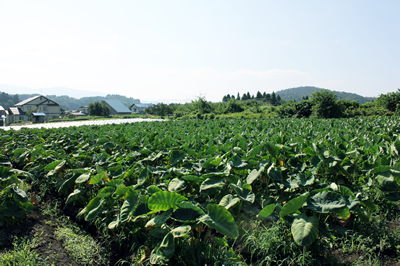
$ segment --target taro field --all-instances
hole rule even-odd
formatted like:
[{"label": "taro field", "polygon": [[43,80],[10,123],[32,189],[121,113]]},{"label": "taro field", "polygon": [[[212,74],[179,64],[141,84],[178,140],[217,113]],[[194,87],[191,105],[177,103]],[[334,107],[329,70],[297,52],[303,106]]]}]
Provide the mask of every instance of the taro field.
[{"label": "taro field", "polygon": [[[74,265],[399,265],[400,255],[400,155],[400,119],[396,117],[371,117],[367,118],[337,119],[203,120],[171,121],[40,129],[0,130],[0,233],[23,227],[32,222],[33,214],[42,211],[44,205],[57,207],[49,226],[61,226],[55,221],[66,218],[78,229],[92,237],[108,259],[79,260],[69,251],[65,251]],[[0,243],[0,262],[5,263],[5,254],[11,254],[19,245],[3,239]],[[58,265],[63,265],[43,257],[40,263]],[[37,257],[46,256],[38,251]]]}]

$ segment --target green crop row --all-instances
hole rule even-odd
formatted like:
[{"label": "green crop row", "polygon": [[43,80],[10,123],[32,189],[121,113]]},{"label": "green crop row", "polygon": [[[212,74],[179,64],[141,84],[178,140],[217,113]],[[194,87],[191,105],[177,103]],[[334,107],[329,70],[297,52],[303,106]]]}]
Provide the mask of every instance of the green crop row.
[{"label": "green crop row", "polygon": [[[262,219],[283,220],[291,225],[291,234],[295,243],[305,247],[334,238],[331,233],[332,223],[346,224],[350,220],[356,223],[369,223],[371,211],[377,210],[382,202],[400,201],[400,121],[395,117],[376,117],[372,118],[313,120],[282,119],[278,120],[240,120],[172,121],[40,130],[38,129],[2,132],[0,139],[1,191],[0,208],[13,217],[12,211],[29,210],[24,193],[16,185],[19,178],[28,180],[34,186],[56,191],[64,198],[66,204],[78,209],[78,217],[94,224],[107,235],[112,235],[121,242],[134,239],[151,251],[143,253],[142,259],[155,264],[162,264],[174,259],[177,249],[183,245],[198,249],[205,243],[212,249],[226,254],[224,259],[232,263],[241,259],[231,250],[241,231],[241,220]],[[200,259],[192,254],[194,260]]]}]

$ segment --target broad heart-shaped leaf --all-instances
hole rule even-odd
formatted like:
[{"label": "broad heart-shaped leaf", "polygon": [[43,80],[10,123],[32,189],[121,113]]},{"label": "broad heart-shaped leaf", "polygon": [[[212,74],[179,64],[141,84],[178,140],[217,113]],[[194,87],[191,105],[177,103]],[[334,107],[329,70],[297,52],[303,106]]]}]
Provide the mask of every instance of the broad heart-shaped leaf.
[{"label": "broad heart-shaped leaf", "polygon": [[382,172],[376,175],[376,179],[378,182],[380,186],[380,189],[385,192],[396,192],[399,188],[399,186],[396,181],[393,175],[388,171],[389,172]]},{"label": "broad heart-shaped leaf", "polygon": [[183,180],[179,178],[173,178],[168,185],[168,190],[171,192],[175,192],[183,190],[186,188],[186,184],[185,180]]},{"label": "broad heart-shaped leaf", "polygon": [[346,206],[346,201],[344,197],[338,193],[330,191],[326,191],[319,192],[312,196],[308,198],[307,202],[308,204],[308,208],[316,212],[321,213],[328,213]]},{"label": "broad heart-shaped leaf", "polygon": [[0,166],[0,182],[3,179],[5,179],[9,177],[10,175],[11,177],[10,169],[11,171],[11,168]]},{"label": "broad heart-shaped leaf", "polygon": [[248,165],[248,163],[242,160],[239,156],[235,155],[236,156],[233,156],[229,162],[233,168],[235,168],[242,169],[247,167]]},{"label": "broad heart-shaped leaf", "polygon": [[102,210],[102,205],[104,201],[104,199],[100,199],[99,197],[96,197],[92,199],[86,207],[85,212],[85,220],[88,221],[89,221],[95,218]]},{"label": "broad heart-shaped leaf", "polygon": [[267,142],[265,145],[265,147],[270,155],[274,158],[276,158],[280,149],[282,148],[279,147],[274,145],[274,144]]},{"label": "broad heart-shaped leaf", "polygon": [[177,164],[178,162],[182,161],[185,157],[185,153],[175,150],[172,150],[174,151],[171,151],[170,158],[170,165],[173,166]]},{"label": "broad heart-shaped leaf", "polygon": [[240,202],[240,199],[230,194],[227,194],[221,199],[219,205],[225,207],[227,209],[228,209],[233,206]]},{"label": "broad heart-shaped leaf", "polygon": [[283,217],[287,215],[291,214],[295,212],[300,208],[301,208],[308,198],[309,197],[309,193],[307,191],[307,193],[296,197],[287,202],[282,208],[279,215],[281,216],[279,217]]},{"label": "broad heart-shaped leaf", "polygon": [[115,189],[116,188],[110,187],[106,187],[102,188],[99,192],[97,196],[101,198],[105,198],[110,196],[110,195],[114,193]]},{"label": "broad heart-shaped leaf", "polygon": [[282,180],[282,176],[281,172],[275,169],[275,167],[274,162],[268,169],[267,173],[270,178],[275,181],[279,181]]},{"label": "broad heart-shaped leaf", "polygon": [[300,245],[303,246],[308,246],[312,244],[316,239],[318,235],[319,231],[319,222],[318,217],[314,216],[308,217],[304,213],[294,218],[294,220],[292,224],[291,231],[295,242]]},{"label": "broad heart-shaped leaf", "polygon": [[127,220],[130,216],[131,212],[135,209],[138,201],[138,192],[133,190],[130,188],[128,188],[125,199],[124,203],[122,205],[120,212],[120,221],[123,222]]},{"label": "broad heart-shaped leaf", "polygon": [[188,234],[191,230],[191,226],[190,225],[186,225],[184,226],[180,226],[171,230],[172,236],[173,234],[174,238],[177,238],[182,237]]},{"label": "broad heart-shaped leaf", "polygon": [[173,234],[171,232],[166,235],[161,243],[160,247],[162,251],[167,258],[171,258],[174,254],[175,250],[175,246]]},{"label": "broad heart-shaped leaf", "polygon": [[261,168],[260,170],[253,169],[255,170],[252,170],[248,176],[247,175],[246,182],[248,184],[252,184],[253,181],[260,177],[262,173],[264,170],[263,168],[261,172]]},{"label": "broad heart-shaped leaf", "polygon": [[75,183],[83,183],[87,182],[90,178],[90,173],[84,173],[86,174],[81,174],[75,181]]},{"label": "broad heart-shaped leaf", "polygon": [[230,184],[233,189],[234,189],[237,194],[241,199],[250,203],[254,203],[255,198],[255,194],[250,190],[246,188],[243,188],[239,186],[232,184]]},{"label": "broad heart-shaped leaf", "polygon": [[123,181],[125,180],[119,179],[112,179],[112,180],[106,183],[105,185],[108,186],[117,187],[125,182]]},{"label": "broad heart-shaped leaf", "polygon": [[216,193],[220,191],[220,190],[225,184],[226,183],[225,178],[216,176],[208,178],[201,183],[200,188],[201,194],[208,195]]},{"label": "broad heart-shaped leaf", "polygon": [[145,228],[159,227],[162,226],[171,215],[173,211],[174,210],[170,209],[169,210],[153,218],[146,223]]},{"label": "broad heart-shaped leaf", "polygon": [[189,202],[183,202],[181,203],[176,203],[176,206],[179,208],[175,210],[174,211],[171,217],[173,219],[183,223],[193,223],[197,221],[195,220],[205,214],[203,210],[199,207]]},{"label": "broad heart-shaped leaf", "polygon": [[102,172],[94,176],[90,179],[89,184],[95,184],[99,183],[102,179],[108,179],[107,175],[106,177],[106,172],[102,171]]},{"label": "broad heart-shaped leaf", "polygon": [[276,205],[273,203],[271,204],[270,204],[264,207],[260,212],[257,217],[261,219],[265,218],[271,215],[275,209]]},{"label": "broad heart-shaped leaf", "polygon": [[44,167],[44,170],[49,171],[53,170],[63,161],[54,161],[48,164],[48,165]]},{"label": "broad heart-shaped leaf", "polygon": [[190,183],[197,184],[198,184],[204,180],[204,178],[200,176],[190,175],[185,175],[181,177],[179,177],[185,180]]},{"label": "broad heart-shaped leaf", "polygon": [[75,189],[68,197],[66,201],[66,205],[67,204],[79,198],[79,197],[82,192],[80,189]]},{"label": "broad heart-shaped leaf", "polygon": [[187,198],[175,192],[164,191],[160,191],[153,194],[148,200],[148,208],[154,211],[166,211],[171,208],[177,209],[176,203],[178,203],[187,200]]},{"label": "broad heart-shaped leaf", "polygon": [[207,207],[208,213],[200,218],[199,220],[208,226],[229,237],[234,239],[238,237],[239,233],[238,228],[231,213],[224,207],[216,204],[209,204]]}]

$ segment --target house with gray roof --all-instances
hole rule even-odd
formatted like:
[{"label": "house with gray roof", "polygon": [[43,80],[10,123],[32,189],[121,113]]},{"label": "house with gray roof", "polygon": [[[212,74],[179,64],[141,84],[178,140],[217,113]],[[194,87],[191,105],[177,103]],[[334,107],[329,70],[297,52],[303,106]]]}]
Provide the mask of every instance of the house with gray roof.
[{"label": "house with gray roof", "polygon": [[106,103],[106,104],[109,108],[109,115],[119,115],[130,114],[133,112],[130,110],[118,100],[103,100],[102,102]]},{"label": "house with gray roof", "polygon": [[144,114],[146,112],[146,108],[150,108],[154,107],[154,104],[152,104],[136,103],[135,105],[135,103],[131,105],[130,109],[131,109],[133,113],[142,114]]},{"label": "house with gray roof", "polygon": [[52,118],[58,118],[60,114],[60,105],[54,101],[46,97],[41,95],[37,95],[24,100],[16,104],[8,109],[9,110],[7,120],[7,124],[15,123],[13,122],[18,121],[31,121],[35,123],[40,123]]}]

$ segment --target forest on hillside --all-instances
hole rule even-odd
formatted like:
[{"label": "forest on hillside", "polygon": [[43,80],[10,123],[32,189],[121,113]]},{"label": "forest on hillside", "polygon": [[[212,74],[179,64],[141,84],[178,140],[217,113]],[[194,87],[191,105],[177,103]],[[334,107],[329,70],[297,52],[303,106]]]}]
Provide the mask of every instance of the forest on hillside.
[{"label": "forest on hillside", "polygon": [[[309,98],[313,92],[318,91],[324,90],[324,89],[316,87],[310,86],[305,86],[301,87],[291,88],[275,92],[279,94],[282,99],[286,101],[292,100],[301,101],[303,97],[308,96]],[[361,104],[365,104],[365,103],[374,101],[377,98],[373,97],[366,97],[353,93],[334,91],[333,91],[337,97],[338,101],[340,99],[353,101],[357,101]]]},{"label": "forest on hillside", "polygon": [[18,94],[14,95],[11,95],[4,92],[1,92],[0,95],[0,106],[1,106],[5,109],[6,109],[13,106],[17,103],[20,102],[20,98],[19,98]]}]

